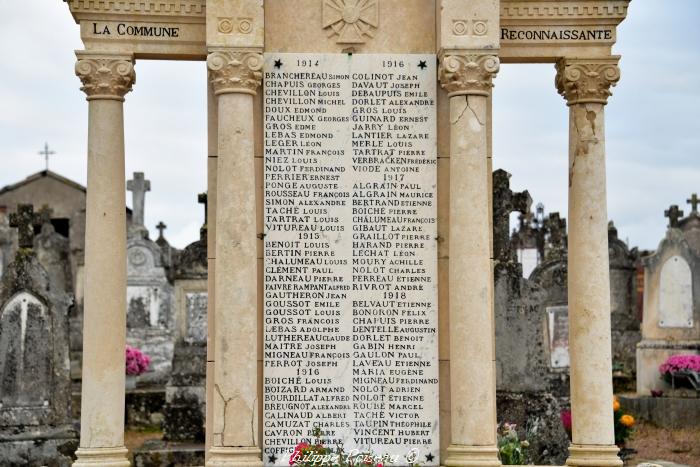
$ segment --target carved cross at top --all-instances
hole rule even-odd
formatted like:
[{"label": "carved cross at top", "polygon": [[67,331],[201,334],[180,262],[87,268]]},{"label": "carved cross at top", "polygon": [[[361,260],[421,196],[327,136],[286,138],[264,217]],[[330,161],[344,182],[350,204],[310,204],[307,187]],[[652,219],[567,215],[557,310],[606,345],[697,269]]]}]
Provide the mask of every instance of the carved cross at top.
[{"label": "carved cross at top", "polygon": [[206,192],[198,194],[198,203],[204,205],[204,210],[205,216],[204,225],[208,225],[208,194],[209,193]]},{"label": "carved cross at top", "polygon": [[692,212],[698,213],[697,208],[699,203],[700,205],[700,198],[698,198],[697,194],[693,193],[691,197],[687,201],[687,203],[691,205],[692,209]]},{"label": "carved cross at top", "polygon": [[674,228],[678,227],[679,223],[679,219],[683,217],[684,214],[682,210],[679,209],[677,205],[672,205],[669,209],[664,212],[665,217],[668,217],[670,222],[668,227]]},{"label": "carved cross at top", "polygon": [[132,180],[127,181],[127,190],[132,192],[132,199],[133,209],[132,222],[134,226],[140,227],[144,227],[145,197],[145,193],[151,190],[150,182],[149,180],[145,180],[143,172],[135,172]]},{"label": "carved cross at top", "polygon": [[164,221],[160,221],[156,226],[156,227],[159,231],[159,238],[164,238],[163,233],[163,232],[167,227],[167,225],[162,222]]},{"label": "carved cross at top", "polygon": [[16,213],[11,213],[9,217],[10,227],[17,228],[18,232],[18,244],[19,248],[33,248],[34,231],[34,227],[41,225],[39,215],[35,213],[31,204],[19,204]]}]

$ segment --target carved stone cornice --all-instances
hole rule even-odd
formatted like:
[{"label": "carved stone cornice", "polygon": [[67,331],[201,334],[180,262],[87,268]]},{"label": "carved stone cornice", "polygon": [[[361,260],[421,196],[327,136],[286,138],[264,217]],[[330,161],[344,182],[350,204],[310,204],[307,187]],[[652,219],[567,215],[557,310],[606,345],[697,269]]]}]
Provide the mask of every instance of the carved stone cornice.
[{"label": "carved stone cornice", "polygon": [[568,106],[581,103],[596,103],[607,104],[608,97],[612,95],[610,88],[616,84],[620,78],[620,70],[618,66],[619,56],[613,56],[605,59],[560,59],[556,65],[557,72],[555,81],[558,93],[566,99]]},{"label": "carved stone cornice", "polygon": [[80,89],[87,94],[87,100],[106,99],[123,101],[126,93],[130,92],[135,81],[135,75],[133,57],[122,55],[95,54],[77,53],[78,60],[75,66],[75,72],[83,84]]},{"label": "carved stone cornice", "polygon": [[258,88],[261,84],[262,79],[263,55],[253,51],[219,50],[210,52],[207,59],[207,65],[209,72],[209,78],[216,95],[227,93],[246,93],[255,95]]},{"label": "carved stone cornice", "polygon": [[145,1],[125,0],[66,0],[73,15],[90,13],[95,14],[147,15],[178,16],[182,16],[203,17],[205,13],[205,0],[175,0],[157,1],[149,0]]},{"label": "carved stone cornice", "polygon": [[458,95],[481,95],[488,96],[493,86],[492,81],[499,69],[500,63],[498,55],[472,53],[444,52],[440,55],[439,77],[442,87],[448,92],[450,97]]}]

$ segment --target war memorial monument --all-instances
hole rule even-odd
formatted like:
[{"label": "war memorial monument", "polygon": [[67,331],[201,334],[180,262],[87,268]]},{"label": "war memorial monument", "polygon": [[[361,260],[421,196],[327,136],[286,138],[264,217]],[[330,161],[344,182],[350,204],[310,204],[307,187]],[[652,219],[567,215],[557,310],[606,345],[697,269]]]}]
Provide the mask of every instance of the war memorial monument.
[{"label": "war memorial monument", "polygon": [[626,18],[628,0],[67,0],[66,4],[80,29],[84,49],[77,52],[76,71],[88,100],[88,179],[85,251],[84,324],[80,445],[75,466],[128,466],[124,427],[127,261],[124,147],[124,97],[133,89],[139,60],[202,60],[208,67],[208,284],[206,444],[206,466],[287,466],[292,448],[319,427],[327,444],[394,456],[396,465],[500,466],[496,444],[496,387],[491,156],[491,101],[500,63],[551,63],[557,70],[552,88],[569,108],[569,172],[557,175],[569,181],[568,310],[573,438],[566,465],[600,467],[621,465],[613,434],[611,336],[604,109],[620,76],[619,56],[613,54],[617,26]]}]

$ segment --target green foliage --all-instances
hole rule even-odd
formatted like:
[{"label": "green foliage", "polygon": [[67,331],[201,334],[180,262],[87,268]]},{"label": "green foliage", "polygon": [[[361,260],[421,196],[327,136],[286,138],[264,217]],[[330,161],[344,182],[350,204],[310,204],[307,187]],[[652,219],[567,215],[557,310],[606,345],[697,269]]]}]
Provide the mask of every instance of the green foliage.
[{"label": "green foliage", "polygon": [[525,449],[529,446],[529,442],[526,440],[520,440],[516,428],[515,424],[504,423],[499,427],[498,434],[498,442],[499,456],[503,465],[523,465],[525,462]]}]

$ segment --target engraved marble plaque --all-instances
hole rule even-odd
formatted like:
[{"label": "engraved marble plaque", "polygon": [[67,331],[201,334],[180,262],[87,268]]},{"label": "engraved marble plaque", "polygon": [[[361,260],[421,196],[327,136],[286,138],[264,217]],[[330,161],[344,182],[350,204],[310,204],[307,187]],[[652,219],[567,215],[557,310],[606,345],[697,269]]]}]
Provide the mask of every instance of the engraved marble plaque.
[{"label": "engraved marble plaque", "polygon": [[290,450],[299,442],[314,442],[313,428],[322,428],[324,444],[334,449],[341,444],[346,452],[370,451],[374,454],[395,456],[393,465],[439,466],[436,246],[436,59],[434,55],[266,54],[264,72],[264,211],[265,218],[263,459],[266,465],[289,465]]},{"label": "engraved marble plaque", "polygon": [[693,328],[692,272],[686,260],[676,254],[665,261],[660,274],[659,295],[659,317],[658,326],[668,328]]},{"label": "engraved marble plaque", "polygon": [[569,344],[568,321],[568,306],[555,306],[547,308],[549,338],[550,356],[550,364],[552,368],[567,368],[570,364]]}]

